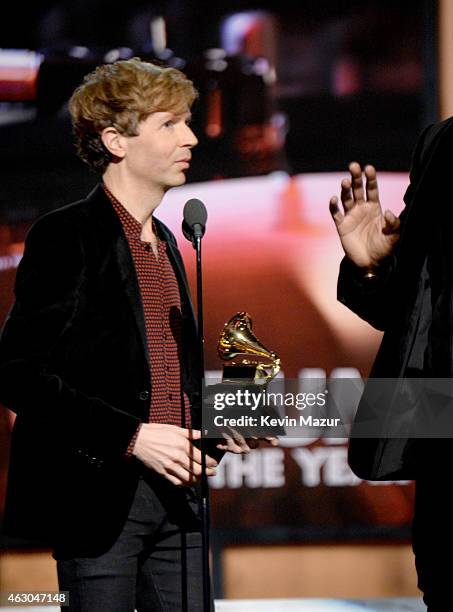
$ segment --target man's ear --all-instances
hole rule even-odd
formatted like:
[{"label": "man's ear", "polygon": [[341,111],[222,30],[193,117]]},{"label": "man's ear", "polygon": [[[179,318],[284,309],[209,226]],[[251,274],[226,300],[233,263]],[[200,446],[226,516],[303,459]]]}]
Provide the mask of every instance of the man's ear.
[{"label": "man's ear", "polygon": [[126,152],[125,147],[125,137],[118,132],[113,126],[109,126],[101,132],[101,138],[103,143],[106,148],[114,157],[122,159],[125,155]]}]

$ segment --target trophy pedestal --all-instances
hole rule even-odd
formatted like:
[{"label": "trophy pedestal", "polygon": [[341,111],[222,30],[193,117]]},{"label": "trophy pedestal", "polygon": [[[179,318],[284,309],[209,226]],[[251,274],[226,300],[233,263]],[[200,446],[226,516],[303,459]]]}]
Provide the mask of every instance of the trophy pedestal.
[{"label": "trophy pedestal", "polygon": [[222,383],[247,384],[256,384],[256,365],[239,365],[225,364],[223,367]]}]

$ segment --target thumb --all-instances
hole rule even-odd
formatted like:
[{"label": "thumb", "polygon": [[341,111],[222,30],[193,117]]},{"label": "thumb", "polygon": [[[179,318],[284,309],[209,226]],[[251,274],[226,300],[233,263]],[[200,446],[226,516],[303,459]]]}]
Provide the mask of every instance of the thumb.
[{"label": "thumb", "polygon": [[383,234],[390,234],[395,233],[398,231],[400,224],[399,218],[394,215],[394,213],[387,209],[384,213],[384,219]]}]

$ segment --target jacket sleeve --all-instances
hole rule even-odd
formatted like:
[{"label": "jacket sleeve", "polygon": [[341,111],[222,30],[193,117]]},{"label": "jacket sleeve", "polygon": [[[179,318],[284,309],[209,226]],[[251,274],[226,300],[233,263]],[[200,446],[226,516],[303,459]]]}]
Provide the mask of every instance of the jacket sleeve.
[{"label": "jacket sleeve", "polygon": [[123,457],[140,421],[133,416],[116,408],[98,397],[91,397],[72,387],[59,375],[54,356],[55,347],[62,343],[77,313],[85,279],[85,260],[82,236],[70,214],[57,212],[46,215],[36,222],[27,235],[23,257],[19,265],[14,289],[16,300],[4,326],[0,340],[0,401],[18,415],[21,420],[47,428],[80,452],[103,459]]},{"label": "jacket sleeve", "polygon": [[[399,243],[397,243],[392,255],[383,262],[377,278],[372,280],[364,278],[363,271],[345,256],[341,262],[337,290],[337,299],[363,319],[379,330],[386,331],[392,319],[392,303],[394,296],[395,271],[398,263],[398,257]],[[420,178],[426,153],[432,143],[432,135],[434,131],[431,124],[422,133],[418,140],[413,154],[410,173],[410,182],[404,196],[405,207],[400,215],[401,231],[403,230],[407,209],[411,204],[414,192]]]}]

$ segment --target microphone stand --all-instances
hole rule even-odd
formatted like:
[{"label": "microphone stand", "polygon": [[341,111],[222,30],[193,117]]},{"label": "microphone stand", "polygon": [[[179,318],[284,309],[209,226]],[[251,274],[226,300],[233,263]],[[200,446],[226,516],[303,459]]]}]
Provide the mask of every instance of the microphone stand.
[{"label": "microphone stand", "polygon": [[[210,548],[209,539],[210,526],[209,519],[210,515],[209,492],[208,478],[206,472],[206,453],[203,435],[203,427],[202,425],[201,450],[202,465],[201,486],[201,506],[202,538],[202,553],[203,557],[202,561],[203,579],[203,608],[204,612],[211,612],[211,593],[209,563],[209,552]],[[202,236],[201,232],[195,231],[193,239],[193,245],[196,251],[197,298],[198,340],[201,369],[201,376],[199,380],[199,395],[201,403],[201,410],[203,410],[203,388],[204,366],[204,346],[203,323],[203,306],[201,252],[201,240]]]}]

